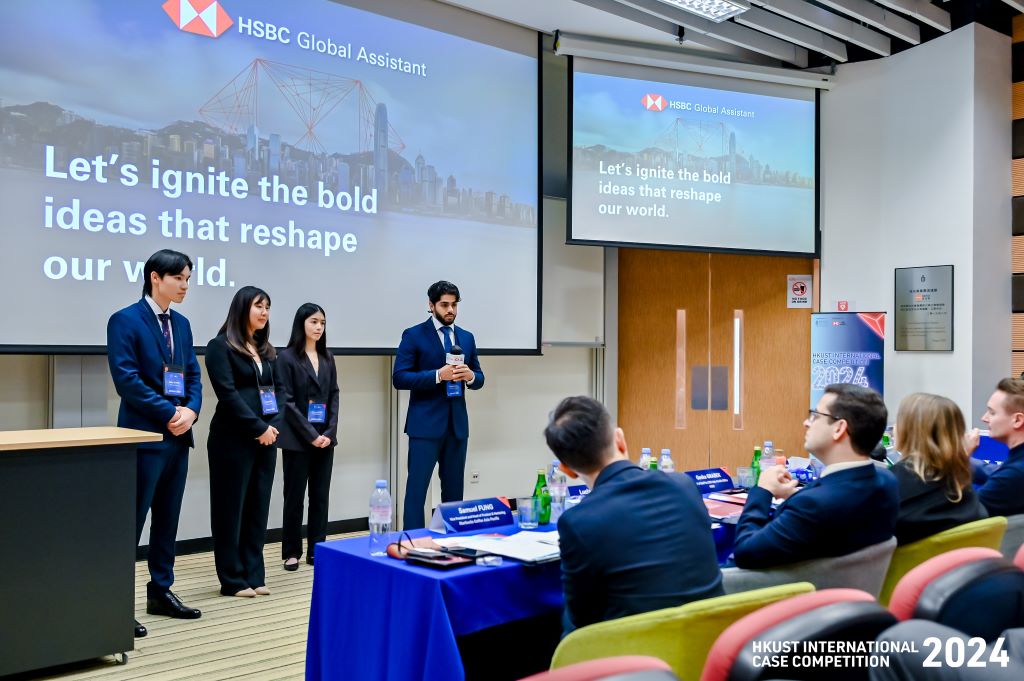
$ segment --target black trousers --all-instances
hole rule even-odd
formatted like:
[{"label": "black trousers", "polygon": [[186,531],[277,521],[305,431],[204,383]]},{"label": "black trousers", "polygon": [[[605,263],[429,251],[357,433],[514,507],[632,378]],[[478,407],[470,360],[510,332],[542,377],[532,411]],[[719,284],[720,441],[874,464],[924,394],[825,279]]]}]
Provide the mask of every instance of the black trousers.
[{"label": "black trousers", "polygon": [[235,435],[211,432],[208,439],[208,452],[210,476],[211,529],[213,534],[215,564],[223,595],[232,595],[243,589],[266,585],[263,551],[268,521],[272,485],[276,468],[277,448],[260,445],[255,439],[247,441]]},{"label": "black trousers", "polygon": [[328,507],[334,448],[298,451],[283,450],[284,497],[282,559],[299,558],[303,555],[301,536],[304,500],[308,484],[309,501],[307,539],[309,556],[314,556],[315,545],[325,540],[328,517]]},{"label": "black trousers", "polygon": [[183,495],[187,476],[189,449],[187,444],[177,441],[166,441],[153,446],[140,447],[137,452],[136,529],[136,545],[140,541],[147,514],[151,514],[148,556],[148,565],[151,579],[147,585],[147,597],[157,597],[169,590],[174,581],[175,543]]},{"label": "black trousers", "polygon": [[437,466],[441,487],[441,502],[458,501],[463,500],[465,466],[468,440],[456,438],[450,431],[446,436],[436,439],[409,437],[408,472],[404,501],[403,530],[410,530],[424,527],[424,507],[427,493],[435,466]]}]

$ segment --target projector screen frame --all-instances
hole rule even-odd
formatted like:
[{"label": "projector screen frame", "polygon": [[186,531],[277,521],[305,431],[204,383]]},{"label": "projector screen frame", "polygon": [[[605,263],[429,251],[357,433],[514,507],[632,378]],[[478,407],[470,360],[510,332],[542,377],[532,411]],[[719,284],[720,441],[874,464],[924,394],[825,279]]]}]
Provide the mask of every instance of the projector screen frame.
[{"label": "projector screen frame", "polygon": [[573,245],[677,251],[742,255],[762,255],[786,257],[819,259],[821,252],[820,206],[820,89],[815,88],[814,107],[814,172],[815,176],[814,199],[814,252],[764,250],[634,242],[611,241],[573,238],[572,234],[573,216],[573,135],[574,131],[573,118],[575,56],[568,55],[569,65],[567,112],[567,164],[569,180],[569,188],[566,201],[566,245]]},{"label": "projector screen frame", "polygon": [[[536,70],[536,98],[534,114],[536,118],[536,258],[535,265],[536,299],[535,304],[536,316],[534,346],[521,348],[479,348],[477,354],[491,356],[542,356],[543,290],[543,168],[542,147],[544,122],[542,114],[543,76],[542,52],[544,33],[531,31],[535,36],[533,57]],[[107,345],[29,344],[0,344],[0,355],[95,356],[107,355]],[[359,347],[329,346],[328,351],[337,356],[395,356],[402,329],[395,329],[395,345],[387,347]],[[100,311],[101,315],[108,316],[138,299],[113,300],[111,306]],[[206,351],[206,343],[194,345],[197,355],[204,356]],[[361,1],[351,3],[337,2],[344,6],[362,8]],[[286,313],[285,324],[291,325],[291,313]],[[423,282],[424,297],[431,282]],[[461,35],[459,31],[441,31],[457,36]],[[500,49],[507,49],[498,45],[476,41]],[[389,14],[367,10],[381,16],[390,17]],[[194,331],[194,338],[205,337],[205,332],[196,336]],[[414,319],[409,319],[409,326],[418,322]],[[466,11],[453,7],[447,10]],[[278,351],[285,346],[278,346]]]}]

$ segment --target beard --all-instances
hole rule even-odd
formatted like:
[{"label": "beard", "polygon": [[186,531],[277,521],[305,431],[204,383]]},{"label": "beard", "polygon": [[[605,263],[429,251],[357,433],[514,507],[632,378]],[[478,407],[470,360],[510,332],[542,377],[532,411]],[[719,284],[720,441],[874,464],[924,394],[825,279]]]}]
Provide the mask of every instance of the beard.
[{"label": "beard", "polygon": [[444,315],[435,309],[433,316],[443,325],[450,325],[454,324],[456,314],[455,316],[453,313],[451,320],[446,320]]}]

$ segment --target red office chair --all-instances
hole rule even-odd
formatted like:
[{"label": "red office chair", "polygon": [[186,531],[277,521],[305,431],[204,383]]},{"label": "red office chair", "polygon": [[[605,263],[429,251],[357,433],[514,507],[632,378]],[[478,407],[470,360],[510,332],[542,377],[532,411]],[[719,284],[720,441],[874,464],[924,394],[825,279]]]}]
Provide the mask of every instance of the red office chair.
[{"label": "red office chair", "polygon": [[968,635],[993,640],[1005,629],[1024,626],[1024,570],[1006,560],[999,551],[987,548],[975,547],[952,550],[930,559],[908,572],[895,587],[889,608],[898,619],[924,619],[934,621],[956,629]]},{"label": "red office chair", "polygon": [[643,656],[617,656],[578,663],[527,677],[520,681],[596,681],[600,680],[617,681],[678,681],[678,677],[672,672],[669,664],[655,657]]},{"label": "red office chair", "polygon": [[[744,617],[725,630],[713,645],[701,676],[701,681],[763,681],[768,679],[783,678],[799,681],[825,679],[829,681],[867,678],[867,669],[823,669],[763,666],[755,663],[754,641],[786,643],[797,647],[793,652],[799,653],[804,641],[869,641],[897,622],[895,617],[865,592],[853,589],[828,589],[798,596],[767,606]],[[774,655],[774,649],[763,654]]]}]

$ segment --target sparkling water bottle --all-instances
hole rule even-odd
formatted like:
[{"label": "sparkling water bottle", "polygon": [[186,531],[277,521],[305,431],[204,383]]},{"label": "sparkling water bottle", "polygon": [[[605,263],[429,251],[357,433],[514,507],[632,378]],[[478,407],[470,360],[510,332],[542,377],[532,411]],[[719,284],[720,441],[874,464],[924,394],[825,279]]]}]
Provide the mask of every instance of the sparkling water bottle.
[{"label": "sparkling water bottle", "polygon": [[392,523],[392,515],[393,507],[386,480],[376,480],[375,488],[370,498],[369,521],[370,534],[369,536],[370,556],[385,556]]}]

